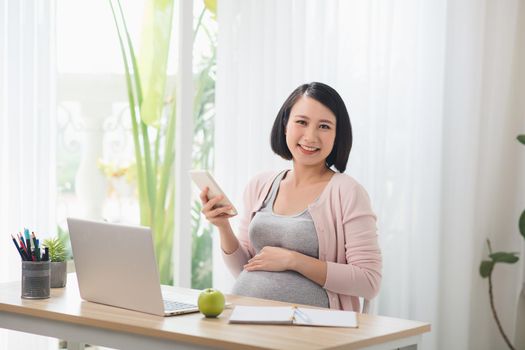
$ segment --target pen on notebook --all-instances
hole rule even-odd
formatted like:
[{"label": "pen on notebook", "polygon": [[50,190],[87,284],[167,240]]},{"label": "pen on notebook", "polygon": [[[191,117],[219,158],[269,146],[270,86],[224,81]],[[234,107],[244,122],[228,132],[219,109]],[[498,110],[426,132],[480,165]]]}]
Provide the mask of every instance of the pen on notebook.
[{"label": "pen on notebook", "polygon": [[304,322],[309,323],[311,322],[310,318],[301,310],[296,306],[293,306],[295,315],[299,316]]}]

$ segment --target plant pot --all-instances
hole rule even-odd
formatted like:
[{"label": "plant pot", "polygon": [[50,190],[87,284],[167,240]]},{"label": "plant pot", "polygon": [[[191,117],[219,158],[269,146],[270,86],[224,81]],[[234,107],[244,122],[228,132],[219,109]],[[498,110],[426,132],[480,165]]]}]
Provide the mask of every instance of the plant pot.
[{"label": "plant pot", "polygon": [[51,262],[50,265],[50,287],[53,288],[61,288],[65,287],[67,278],[67,263],[68,262],[65,261],[61,262]]}]

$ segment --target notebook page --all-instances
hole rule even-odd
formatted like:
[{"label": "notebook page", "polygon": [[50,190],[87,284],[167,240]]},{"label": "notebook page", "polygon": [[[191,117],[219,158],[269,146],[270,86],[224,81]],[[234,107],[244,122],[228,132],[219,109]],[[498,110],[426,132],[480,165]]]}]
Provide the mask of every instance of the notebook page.
[{"label": "notebook page", "polygon": [[298,308],[295,313],[294,324],[299,325],[321,326],[344,327],[350,327],[357,328],[357,314],[352,311],[326,310],[322,310],[306,308]]},{"label": "notebook page", "polygon": [[255,324],[253,323],[270,324],[292,324],[293,321],[294,311],[291,307],[265,307],[243,306],[236,306],[232,312],[229,321],[231,323],[248,323]]}]

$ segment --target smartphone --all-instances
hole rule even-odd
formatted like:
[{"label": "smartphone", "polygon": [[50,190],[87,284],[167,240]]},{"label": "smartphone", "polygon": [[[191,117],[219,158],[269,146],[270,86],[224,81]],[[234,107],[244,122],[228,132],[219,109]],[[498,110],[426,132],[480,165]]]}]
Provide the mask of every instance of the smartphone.
[{"label": "smartphone", "polygon": [[224,193],[212,176],[208,171],[204,170],[191,170],[190,174],[193,181],[199,188],[202,192],[207,186],[209,188],[208,195],[208,200],[220,195],[223,195],[224,197],[215,207],[230,206],[233,208],[225,213],[233,216],[237,215],[237,211],[231,202]]}]

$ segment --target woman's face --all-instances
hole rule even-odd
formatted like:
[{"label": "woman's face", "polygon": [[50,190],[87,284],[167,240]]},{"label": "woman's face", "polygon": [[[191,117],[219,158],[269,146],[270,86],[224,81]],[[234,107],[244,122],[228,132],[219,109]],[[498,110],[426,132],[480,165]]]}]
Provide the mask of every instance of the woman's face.
[{"label": "woman's face", "polygon": [[334,145],[336,130],[336,117],[328,108],[316,100],[303,95],[292,107],[286,128],[286,142],[294,161],[299,164],[309,166],[325,164],[325,160],[331,152]]}]

